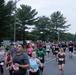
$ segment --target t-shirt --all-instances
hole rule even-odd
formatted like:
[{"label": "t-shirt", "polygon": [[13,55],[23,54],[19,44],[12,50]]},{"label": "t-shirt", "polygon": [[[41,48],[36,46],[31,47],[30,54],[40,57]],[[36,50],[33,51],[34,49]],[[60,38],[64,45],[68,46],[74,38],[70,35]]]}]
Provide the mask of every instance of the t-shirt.
[{"label": "t-shirt", "polygon": [[32,54],[33,50],[33,48],[28,48],[27,50],[28,54]]},{"label": "t-shirt", "polygon": [[[45,49],[41,49],[42,50],[38,49],[36,51],[38,57],[42,57],[44,59],[44,54],[46,54],[46,50]],[[45,53],[43,54],[43,53]]]},{"label": "t-shirt", "polygon": [[[20,55],[16,55],[18,54],[14,55],[13,60],[13,64],[17,63],[21,65],[24,65],[29,64],[29,60],[27,54],[25,53],[21,53]],[[26,69],[19,67],[19,71],[17,72],[14,73],[20,75],[21,75],[26,73]]]},{"label": "t-shirt", "polygon": [[1,52],[0,55],[0,62],[5,60],[5,57],[4,52]]}]

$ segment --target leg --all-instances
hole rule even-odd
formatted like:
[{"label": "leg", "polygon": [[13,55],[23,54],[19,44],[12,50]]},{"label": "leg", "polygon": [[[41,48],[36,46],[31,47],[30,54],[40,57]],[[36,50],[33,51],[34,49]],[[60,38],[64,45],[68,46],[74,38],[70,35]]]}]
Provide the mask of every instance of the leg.
[{"label": "leg", "polygon": [[10,70],[9,69],[9,74],[12,75],[14,74],[12,72],[14,71]]},{"label": "leg", "polygon": [[59,70],[62,71],[61,65],[59,65]]},{"label": "leg", "polygon": [[64,72],[64,64],[61,65],[62,73],[63,75]]},{"label": "leg", "polygon": [[0,65],[1,74],[5,73],[3,71],[3,67],[4,66]]}]

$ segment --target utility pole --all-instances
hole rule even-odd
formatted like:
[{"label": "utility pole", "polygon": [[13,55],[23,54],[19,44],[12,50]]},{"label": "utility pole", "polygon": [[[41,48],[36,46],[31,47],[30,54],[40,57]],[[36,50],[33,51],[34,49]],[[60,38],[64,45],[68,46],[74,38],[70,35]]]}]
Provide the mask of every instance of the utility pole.
[{"label": "utility pole", "polygon": [[15,8],[14,19],[14,43],[16,40],[16,0],[15,0],[14,4],[15,2]]},{"label": "utility pole", "polygon": [[60,41],[59,32],[58,30],[58,43]]},{"label": "utility pole", "polygon": [[15,8],[14,13],[15,11],[14,16],[14,42],[16,42],[16,6],[17,2],[21,1],[19,0],[15,0],[14,4]]}]

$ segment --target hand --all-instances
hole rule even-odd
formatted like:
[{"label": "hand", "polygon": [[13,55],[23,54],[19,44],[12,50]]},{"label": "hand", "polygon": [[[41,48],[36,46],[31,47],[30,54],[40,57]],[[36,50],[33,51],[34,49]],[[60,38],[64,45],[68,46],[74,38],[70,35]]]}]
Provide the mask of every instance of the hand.
[{"label": "hand", "polygon": [[10,70],[10,67],[7,67],[7,70]]},{"label": "hand", "polygon": [[12,68],[12,66],[10,66],[6,68],[8,69],[6,70],[11,70]]},{"label": "hand", "polygon": [[20,65],[21,64],[15,63],[15,66],[19,67]]},{"label": "hand", "polygon": [[44,54],[43,50],[41,53]]}]

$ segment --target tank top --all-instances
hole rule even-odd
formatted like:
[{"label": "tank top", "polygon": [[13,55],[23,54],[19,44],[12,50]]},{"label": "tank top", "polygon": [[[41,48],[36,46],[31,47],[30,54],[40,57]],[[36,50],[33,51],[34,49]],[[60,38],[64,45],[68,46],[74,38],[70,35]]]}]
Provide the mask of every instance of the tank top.
[{"label": "tank top", "polygon": [[29,59],[30,63],[30,68],[31,66],[30,71],[33,72],[38,72],[36,71],[40,68],[38,68],[38,63],[36,62],[40,59],[34,58],[36,59],[32,61],[32,59]]},{"label": "tank top", "polygon": [[46,51],[50,51],[50,45],[46,45]]},{"label": "tank top", "polygon": [[64,54],[60,55],[62,54],[58,54],[58,57],[59,61],[64,61],[65,59],[65,55]]}]

